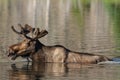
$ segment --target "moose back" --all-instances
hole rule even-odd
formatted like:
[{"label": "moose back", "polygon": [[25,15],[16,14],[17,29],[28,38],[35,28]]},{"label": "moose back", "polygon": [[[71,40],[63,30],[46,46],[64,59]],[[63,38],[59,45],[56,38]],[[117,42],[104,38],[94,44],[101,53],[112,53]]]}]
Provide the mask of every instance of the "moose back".
[{"label": "moose back", "polygon": [[[14,60],[18,57],[20,56],[24,57],[28,59],[29,58],[31,58],[33,62],[52,62],[69,63],[80,63],[89,64],[96,63],[104,61],[108,61],[112,60],[107,57],[102,55],[91,54],[89,53],[75,52],[68,49],[63,46],[60,45],[48,46],[45,45],[38,40],[39,39],[42,37],[43,37],[48,34],[48,31],[44,30],[41,30],[40,32],[39,28],[33,28],[27,24],[23,27],[23,26],[19,24],[18,26],[19,26],[21,30],[19,31],[16,30],[13,26],[11,27],[13,31],[19,35],[20,35],[25,39],[21,42],[10,46],[9,49],[8,57],[11,57],[12,60]],[[32,34],[32,38],[31,36],[28,36],[28,34]]]}]

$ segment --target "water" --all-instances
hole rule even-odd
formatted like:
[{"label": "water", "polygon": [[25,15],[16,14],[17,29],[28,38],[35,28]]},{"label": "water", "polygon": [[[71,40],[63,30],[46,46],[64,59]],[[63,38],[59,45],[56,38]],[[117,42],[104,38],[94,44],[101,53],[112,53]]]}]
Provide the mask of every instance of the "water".
[{"label": "water", "polygon": [[109,64],[103,65],[90,65],[74,64],[70,64],[54,63],[48,63],[42,64],[44,63],[38,64],[39,63],[35,64],[35,63],[31,65],[30,63],[28,67],[26,64],[27,63],[22,62],[22,63],[20,62],[18,63],[13,64],[11,63],[1,63],[1,66],[0,66],[2,73],[0,73],[1,74],[0,79],[3,80],[119,80],[120,76],[119,75],[120,73],[119,68],[120,70],[120,65],[116,64],[116,65]]},{"label": "water", "polygon": [[[46,45],[62,45],[71,50],[75,51],[92,53],[104,55],[109,57],[113,57],[120,56],[120,27],[119,29],[120,21],[120,11],[120,1],[118,0],[0,0],[0,60],[1,64],[0,69],[0,79],[3,80],[15,80],[20,77],[23,76],[30,78],[32,80],[36,79],[35,78],[36,73],[40,73],[38,77],[43,80],[45,79],[50,80],[56,79],[62,80],[60,79],[69,80],[79,80],[77,79],[86,80],[118,80],[119,78],[118,73],[119,75],[119,64],[114,65],[110,64],[95,65],[84,67],[79,67],[81,65],[77,65],[73,64],[74,68],[70,69],[66,69],[66,65],[60,64],[60,65],[62,69],[59,69],[59,65],[56,65],[55,69],[58,69],[58,71],[54,72],[53,64],[51,64],[52,69],[51,71],[47,71],[49,69],[48,66],[42,66],[42,70],[44,67],[46,71],[39,71],[40,70],[35,71],[30,68],[29,67],[28,71],[20,69],[18,71],[14,70],[12,70],[11,65],[13,61],[10,60],[6,55],[8,47],[9,46],[16,43],[21,41],[22,39],[21,37],[16,34],[11,30],[11,26],[14,25],[16,29],[20,30],[17,26],[18,23],[24,24],[28,24],[34,27],[39,27],[39,28],[48,30],[49,34],[40,40],[40,41]],[[19,74],[19,77],[14,74]],[[17,60],[17,61],[21,61],[22,59]],[[18,63],[16,62],[16,66]],[[75,67],[77,66],[80,68]],[[23,64],[20,65],[23,66]],[[14,77],[13,79],[11,78]]]}]

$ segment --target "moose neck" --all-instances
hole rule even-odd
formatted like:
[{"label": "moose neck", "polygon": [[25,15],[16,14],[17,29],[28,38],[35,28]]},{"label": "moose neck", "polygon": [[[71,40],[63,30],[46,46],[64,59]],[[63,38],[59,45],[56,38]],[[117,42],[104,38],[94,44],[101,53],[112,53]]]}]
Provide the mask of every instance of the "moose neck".
[{"label": "moose neck", "polygon": [[[51,56],[56,48],[55,46],[47,46],[43,44],[38,40],[36,40],[35,49],[35,51],[31,56],[33,62],[48,62],[46,58],[46,56],[47,58],[50,54]],[[52,53],[52,54],[51,55],[51,53]]]},{"label": "moose neck", "polygon": [[42,47],[46,46],[43,44],[38,40],[36,40],[35,50],[36,52],[41,49],[42,49]]}]

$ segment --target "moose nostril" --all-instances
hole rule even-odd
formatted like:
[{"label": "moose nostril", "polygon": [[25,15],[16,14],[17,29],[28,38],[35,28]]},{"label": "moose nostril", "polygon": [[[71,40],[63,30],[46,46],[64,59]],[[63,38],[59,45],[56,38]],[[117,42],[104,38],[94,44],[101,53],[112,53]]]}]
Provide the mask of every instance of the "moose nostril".
[{"label": "moose nostril", "polygon": [[7,56],[10,57],[8,56],[12,55],[12,53],[8,53]]},{"label": "moose nostril", "polygon": [[7,56],[9,57],[13,55],[15,55],[15,53],[11,52],[9,52]]}]

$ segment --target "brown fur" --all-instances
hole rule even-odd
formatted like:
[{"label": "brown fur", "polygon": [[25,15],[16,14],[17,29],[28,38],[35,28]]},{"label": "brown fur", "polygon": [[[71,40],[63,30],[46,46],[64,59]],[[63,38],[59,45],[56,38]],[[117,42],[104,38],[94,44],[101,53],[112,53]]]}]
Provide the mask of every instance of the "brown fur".
[{"label": "brown fur", "polygon": [[[10,49],[11,49],[15,52],[16,50],[16,55],[19,56],[23,56],[27,54],[29,54],[31,54],[27,56],[30,57],[31,57],[32,60],[36,62],[56,62],[65,63],[63,62],[68,63],[86,63],[84,64],[93,63],[97,63],[103,61],[109,61],[110,59],[104,56],[100,55],[86,53],[74,52],[69,50],[64,47],[59,45],[55,46],[46,46],[41,43],[37,40],[33,41],[34,42],[30,41],[30,44],[28,39],[22,42],[11,46],[10,45]],[[27,47],[27,44],[25,43],[29,43],[29,44]],[[27,41],[28,41],[28,42],[25,42]],[[28,50],[28,53],[27,52]]]}]

